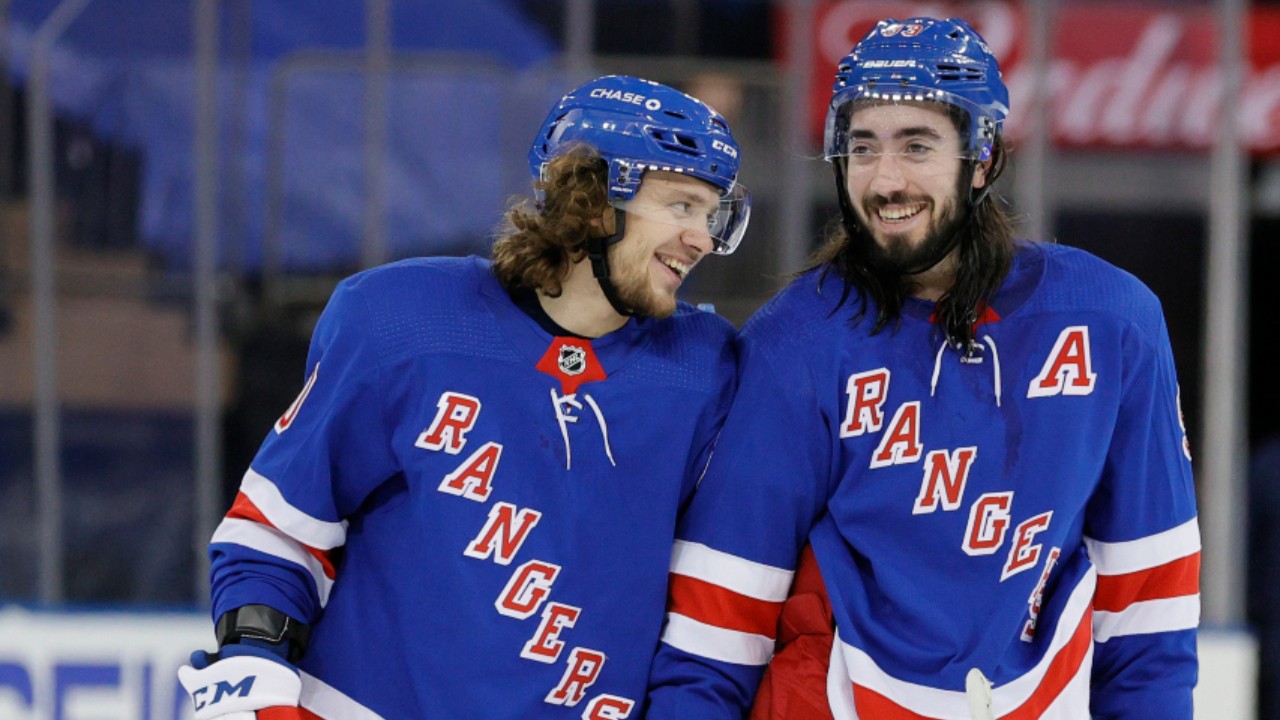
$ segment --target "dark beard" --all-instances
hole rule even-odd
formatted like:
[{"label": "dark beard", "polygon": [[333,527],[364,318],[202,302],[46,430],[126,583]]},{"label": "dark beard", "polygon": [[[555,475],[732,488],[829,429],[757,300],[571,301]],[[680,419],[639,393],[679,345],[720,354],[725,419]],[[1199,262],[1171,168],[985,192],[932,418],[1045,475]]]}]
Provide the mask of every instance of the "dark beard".
[{"label": "dark beard", "polygon": [[[914,246],[903,235],[888,235],[886,246],[882,246],[876,239],[871,229],[863,219],[855,215],[864,245],[864,255],[870,268],[880,274],[899,277],[917,274],[925,271],[942,261],[954,246],[957,235],[966,219],[965,215],[957,210],[959,204],[953,195],[952,202],[948,202],[940,214],[935,215],[923,240],[919,245]],[[873,216],[878,208],[888,204],[907,204],[913,200],[904,193],[896,193],[890,197],[870,196],[863,198],[862,207],[868,216]]]}]

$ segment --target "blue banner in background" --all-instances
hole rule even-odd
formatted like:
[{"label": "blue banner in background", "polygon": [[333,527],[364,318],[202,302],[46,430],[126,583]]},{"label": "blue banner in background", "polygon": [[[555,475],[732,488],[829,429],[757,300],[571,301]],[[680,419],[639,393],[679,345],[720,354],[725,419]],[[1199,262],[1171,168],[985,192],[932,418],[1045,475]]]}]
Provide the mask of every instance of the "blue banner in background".
[{"label": "blue banner in background", "polygon": [[[358,263],[365,223],[364,84],[361,73],[365,28],[364,3],[313,4],[275,1],[223,5],[218,102],[220,110],[220,256],[223,266],[254,273],[271,254],[287,269],[302,271],[350,270]],[[481,251],[509,195],[529,191],[525,151],[547,108],[567,87],[550,63],[557,50],[553,42],[518,10],[503,0],[437,0],[391,3],[391,45],[394,58],[387,93],[387,145],[382,163],[386,202],[383,218],[389,257]],[[55,112],[85,124],[107,142],[135,148],[142,157],[138,238],[169,269],[183,271],[192,263],[194,110],[193,5],[165,0],[94,0],[55,46],[50,75]],[[29,69],[33,35],[58,3],[53,0],[13,0],[8,38],[14,82],[23,86]]]},{"label": "blue banner in background", "polygon": [[133,720],[189,720],[193,715],[191,700],[178,682],[176,672],[193,650],[214,648],[212,624],[204,613],[147,613],[135,612],[59,613],[0,607],[0,717],[28,720],[75,720],[82,718]]}]

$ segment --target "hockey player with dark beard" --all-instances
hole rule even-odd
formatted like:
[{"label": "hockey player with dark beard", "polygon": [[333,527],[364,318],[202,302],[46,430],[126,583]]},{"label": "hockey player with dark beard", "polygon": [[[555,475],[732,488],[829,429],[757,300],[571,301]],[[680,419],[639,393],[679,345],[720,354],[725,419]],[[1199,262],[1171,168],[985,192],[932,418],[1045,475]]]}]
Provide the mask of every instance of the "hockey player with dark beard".
[{"label": "hockey player with dark beard", "polygon": [[218,649],[197,651],[178,676],[194,702],[197,719],[343,719],[638,718],[662,623],[675,521],[707,463],[735,385],[732,324],[676,299],[678,289],[704,256],[733,252],[749,223],[750,196],[737,181],[740,151],[721,115],[700,101],[665,85],[626,76],[605,76],[573,90],[556,105],[537,132],[528,158],[536,195],[509,210],[489,258],[413,258],[361,272],[339,284],[314,331],[301,393],[271,430],[242,481],[237,499],[211,539],[212,606]]},{"label": "hockey player with dark beard", "polygon": [[709,469],[680,525],[673,557],[669,614],[651,681],[648,720],[740,718],[767,720],[1190,719],[1197,668],[1200,539],[1190,457],[1165,319],[1157,298],[1137,278],[1079,249],[1014,238],[1009,214],[991,188],[1007,161],[1001,129],[1010,107],[998,63],[981,37],[961,19],[884,19],[839,63],[826,122],[825,155],[833,169],[842,216],[812,266],[747,321],[739,337],[739,389]]}]

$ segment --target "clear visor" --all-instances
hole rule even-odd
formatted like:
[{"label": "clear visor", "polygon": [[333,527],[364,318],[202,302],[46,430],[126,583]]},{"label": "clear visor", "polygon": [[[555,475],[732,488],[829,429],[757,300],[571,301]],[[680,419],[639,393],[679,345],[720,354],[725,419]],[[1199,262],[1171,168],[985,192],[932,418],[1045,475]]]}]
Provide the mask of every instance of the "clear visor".
[{"label": "clear visor", "polygon": [[850,177],[872,173],[906,171],[915,175],[932,177],[950,175],[955,173],[960,161],[968,160],[968,156],[954,152],[954,147],[941,146],[935,139],[925,136],[903,138],[889,147],[866,140],[854,140],[843,155],[846,160],[845,171]]},{"label": "clear visor", "polygon": [[655,181],[649,173],[640,189],[632,199],[624,201],[611,201],[613,206],[629,214],[683,229],[706,234],[711,240],[713,254],[730,255],[739,245],[748,225],[751,203],[750,192],[738,183],[726,194],[719,196],[709,184],[698,181],[696,186],[666,181]]},{"label": "clear visor", "polygon": [[[837,104],[828,114],[824,131],[824,158],[829,161],[839,157],[848,157],[851,171],[860,163],[873,164],[888,155],[909,163],[923,163],[920,169],[928,169],[930,161],[974,158],[982,150],[971,140],[973,118],[981,117],[980,109],[965,98],[940,90],[910,86],[891,86],[886,84],[884,89],[853,89],[837,100]],[[966,127],[961,131],[957,142],[942,142],[940,138],[917,135],[891,139],[869,137],[857,123],[852,122],[855,112],[865,107],[922,107],[939,109],[949,117],[958,113]],[[944,127],[951,131],[942,133],[951,139],[958,128],[949,121]]]}]

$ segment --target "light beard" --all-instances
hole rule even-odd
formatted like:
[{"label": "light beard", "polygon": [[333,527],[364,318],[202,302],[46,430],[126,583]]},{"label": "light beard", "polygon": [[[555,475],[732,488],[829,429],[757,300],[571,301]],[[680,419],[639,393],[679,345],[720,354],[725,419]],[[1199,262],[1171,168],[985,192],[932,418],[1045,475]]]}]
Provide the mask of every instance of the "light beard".
[{"label": "light beard", "polygon": [[654,291],[647,257],[633,257],[623,249],[620,243],[610,247],[608,254],[609,258],[610,278],[620,301],[636,316],[651,317],[658,319],[669,317],[675,312],[677,305],[675,296]]}]

